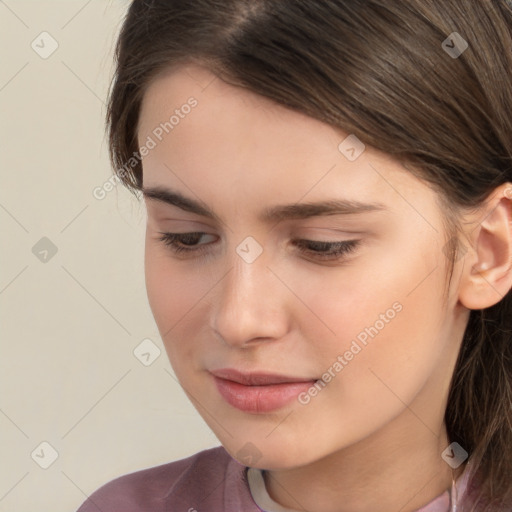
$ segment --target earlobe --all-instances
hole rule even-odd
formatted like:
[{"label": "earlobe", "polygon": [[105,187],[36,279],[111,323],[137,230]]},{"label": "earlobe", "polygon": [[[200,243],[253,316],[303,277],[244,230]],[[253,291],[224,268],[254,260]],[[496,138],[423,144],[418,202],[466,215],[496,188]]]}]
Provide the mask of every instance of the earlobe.
[{"label": "earlobe", "polygon": [[512,288],[512,184],[506,183],[495,190],[479,211],[480,220],[474,215],[471,221],[463,224],[471,226],[467,238],[472,242],[472,247],[463,262],[462,277],[459,288],[459,302],[468,309],[484,309],[492,306],[499,302]]}]

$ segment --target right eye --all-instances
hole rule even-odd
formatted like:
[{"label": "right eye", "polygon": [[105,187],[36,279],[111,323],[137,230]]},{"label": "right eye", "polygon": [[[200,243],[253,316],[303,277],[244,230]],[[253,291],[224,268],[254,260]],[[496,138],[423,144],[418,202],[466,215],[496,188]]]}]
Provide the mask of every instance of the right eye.
[{"label": "right eye", "polygon": [[174,253],[194,253],[203,252],[207,249],[203,247],[208,244],[197,244],[203,236],[214,236],[203,232],[176,233],[164,232],[159,232],[162,236],[157,239],[162,242],[171,249]]}]

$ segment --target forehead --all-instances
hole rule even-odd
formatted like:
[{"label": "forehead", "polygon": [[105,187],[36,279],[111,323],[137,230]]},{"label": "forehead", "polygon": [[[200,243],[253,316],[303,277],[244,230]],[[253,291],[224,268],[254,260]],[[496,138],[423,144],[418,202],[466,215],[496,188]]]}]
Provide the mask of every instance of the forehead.
[{"label": "forehead", "polygon": [[[153,80],[147,89],[143,99],[139,127],[139,139],[150,132],[161,123],[169,120],[176,110],[189,110],[186,103],[192,98],[198,104],[187,113],[183,113],[167,138],[187,142],[187,135],[193,131],[195,139],[202,138],[202,149],[206,150],[210,146],[218,146],[223,134],[236,132],[238,136],[236,142],[254,146],[264,141],[268,150],[284,149],[295,142],[300,141],[300,147],[312,148],[322,143],[322,149],[329,149],[335,151],[343,132],[327,125],[304,114],[287,108],[249,90],[226,83],[205,68],[197,65],[187,65],[167,70]],[[194,130],[187,130],[188,126]]]},{"label": "forehead", "polygon": [[226,83],[201,66],[188,65],[165,71],[150,83],[143,99],[139,123],[138,138],[140,146],[151,137],[156,145],[143,160],[143,186],[167,185],[188,195],[196,195],[211,205],[228,194],[230,201],[243,197],[244,208],[261,209],[261,202],[276,203],[294,202],[338,196],[362,201],[388,203],[391,210],[410,209],[411,205],[403,197],[412,197],[419,208],[426,209],[421,194],[429,193],[426,187],[390,157],[368,146],[357,160],[351,162],[341,154],[338,146],[349,134],[337,128],[278,104],[249,90]]}]

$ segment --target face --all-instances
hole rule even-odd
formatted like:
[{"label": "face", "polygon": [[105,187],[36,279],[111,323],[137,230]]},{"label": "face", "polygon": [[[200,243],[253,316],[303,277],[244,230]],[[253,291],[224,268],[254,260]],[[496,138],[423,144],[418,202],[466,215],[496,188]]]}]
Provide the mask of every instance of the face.
[{"label": "face", "polygon": [[[217,79],[202,67],[188,66],[164,73],[152,82],[144,97],[138,133],[139,144],[149,148],[143,161],[147,221],[145,270],[148,299],[174,371],[188,397],[228,451],[244,463],[268,469],[306,465],[385,431],[414,405],[416,415],[426,420],[443,417],[446,393],[467,316],[458,308],[455,288],[450,291],[447,303],[443,302],[447,261],[444,255],[445,233],[436,193],[392,159],[367,146],[363,151],[349,139],[339,146],[349,134]],[[423,427],[414,415],[408,414],[407,433]]]}]

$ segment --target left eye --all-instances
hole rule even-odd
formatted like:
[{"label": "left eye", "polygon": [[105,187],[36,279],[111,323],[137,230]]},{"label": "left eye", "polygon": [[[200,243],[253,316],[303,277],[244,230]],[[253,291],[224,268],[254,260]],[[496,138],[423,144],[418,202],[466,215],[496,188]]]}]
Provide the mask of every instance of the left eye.
[{"label": "left eye", "polygon": [[[361,240],[357,239],[331,242],[300,239],[294,239],[293,243],[301,253],[320,260],[337,259],[346,254],[355,251]],[[161,233],[162,236],[157,239],[162,242],[171,249],[174,253],[194,253],[206,250],[207,243],[199,243],[203,236],[215,237],[214,236],[203,232],[175,233]]]},{"label": "left eye", "polygon": [[328,259],[338,259],[344,255],[355,251],[361,240],[357,239],[331,242],[307,240],[300,239],[294,241],[295,245],[298,247],[299,251],[310,255],[314,258],[327,260]]}]

